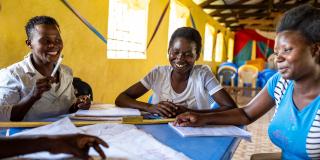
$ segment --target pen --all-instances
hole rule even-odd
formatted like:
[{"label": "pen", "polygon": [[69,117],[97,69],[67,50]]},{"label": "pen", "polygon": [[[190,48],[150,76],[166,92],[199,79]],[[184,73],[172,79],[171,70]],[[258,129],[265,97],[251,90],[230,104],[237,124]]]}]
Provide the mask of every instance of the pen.
[{"label": "pen", "polygon": [[51,77],[55,77],[54,76],[56,73],[62,61],[63,57],[62,53],[59,57],[59,58],[54,68],[52,74],[51,72]]}]

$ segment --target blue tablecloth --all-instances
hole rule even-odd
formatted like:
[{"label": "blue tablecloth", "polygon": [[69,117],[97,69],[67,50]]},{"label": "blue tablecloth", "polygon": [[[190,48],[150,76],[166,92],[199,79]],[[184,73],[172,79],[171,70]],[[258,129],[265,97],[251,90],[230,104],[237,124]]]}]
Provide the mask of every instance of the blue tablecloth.
[{"label": "blue tablecloth", "polygon": [[[154,124],[150,125],[135,125],[140,129],[152,135],[155,139],[177,151],[184,153],[185,155],[194,160],[226,160],[231,159],[233,154],[237,147],[240,141],[240,138],[228,137],[182,137],[166,124]],[[27,128],[19,128],[11,131],[11,135],[23,131],[21,130]]]},{"label": "blue tablecloth", "polygon": [[240,138],[226,137],[183,137],[179,135],[172,129],[166,124],[158,124],[154,125],[137,125],[138,128],[141,129],[150,134],[159,141],[164,144],[172,148],[177,151],[182,152],[187,156],[195,160],[220,160],[231,159],[232,156],[240,141]]}]

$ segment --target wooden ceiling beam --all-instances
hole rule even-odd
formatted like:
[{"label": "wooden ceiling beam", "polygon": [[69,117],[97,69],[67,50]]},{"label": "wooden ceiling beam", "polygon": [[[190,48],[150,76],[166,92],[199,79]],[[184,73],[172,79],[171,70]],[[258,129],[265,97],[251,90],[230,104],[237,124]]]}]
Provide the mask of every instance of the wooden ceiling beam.
[{"label": "wooden ceiling beam", "polygon": [[219,20],[220,23],[225,23],[225,26],[228,27],[232,24],[234,23],[239,24],[238,21],[239,20],[228,20],[230,21]]},{"label": "wooden ceiling beam", "polygon": [[[237,5],[242,4],[248,0],[241,0],[239,1],[238,1],[232,4],[233,5]],[[208,14],[211,16],[213,15],[221,12],[221,10],[218,10],[214,11]]]},{"label": "wooden ceiling beam", "polygon": [[251,26],[247,25],[242,28],[249,29],[257,29],[267,31],[275,31],[275,27],[271,26],[262,26],[264,25],[256,26]]},{"label": "wooden ceiling beam", "polygon": [[202,8],[207,9],[265,9],[269,6],[264,4],[262,5],[242,5],[238,4],[236,5],[209,5],[205,7]]},{"label": "wooden ceiling beam", "polygon": [[239,20],[239,24],[254,25],[252,24],[267,25],[273,25],[276,23],[272,20],[267,20],[263,19],[259,20],[252,20],[246,19],[244,20]]},{"label": "wooden ceiling beam", "polygon": [[199,4],[200,8],[201,6],[202,8],[207,6],[216,1],[218,0],[207,0]]},{"label": "wooden ceiling beam", "polygon": [[219,13],[211,16],[214,17],[228,18],[230,17],[241,18],[256,17],[265,17],[270,16],[270,13],[242,13],[244,14],[236,13],[229,13],[223,14]]},{"label": "wooden ceiling beam", "polygon": [[[271,4],[258,4],[260,5],[255,4],[253,5],[209,5],[203,8],[206,9],[269,9],[270,5]],[[283,9],[287,10],[298,6],[302,4],[298,3],[296,4],[273,4],[271,8],[272,9],[278,9],[283,10]],[[315,5],[315,7],[319,7],[319,5],[318,3],[313,5]]]}]

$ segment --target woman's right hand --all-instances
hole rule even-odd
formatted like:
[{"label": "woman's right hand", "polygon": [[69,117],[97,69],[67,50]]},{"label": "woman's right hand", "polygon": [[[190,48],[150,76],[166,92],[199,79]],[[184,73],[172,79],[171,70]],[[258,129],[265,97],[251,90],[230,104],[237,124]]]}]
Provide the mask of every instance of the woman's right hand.
[{"label": "woman's right hand", "polygon": [[148,112],[160,115],[161,116],[167,118],[171,118],[176,116],[177,114],[178,109],[179,109],[178,107],[174,105],[169,105],[166,101],[162,101],[157,104],[150,105],[147,109]]},{"label": "woman's right hand", "polygon": [[49,152],[56,154],[57,153],[64,153],[71,154],[76,157],[82,159],[86,160],[93,159],[89,154],[89,150],[91,147],[95,149],[97,153],[101,156],[102,159],[106,159],[106,155],[102,149],[99,145],[103,145],[101,146],[108,148],[108,144],[100,138],[93,136],[81,134],[71,134],[69,135],[64,135],[49,137],[49,143],[47,144],[49,147]]},{"label": "woman's right hand", "polygon": [[35,86],[33,86],[33,88],[31,92],[31,96],[36,99],[40,99],[43,93],[50,90],[51,88],[51,83],[54,82],[54,77],[47,77],[39,79],[36,82]]},{"label": "woman's right hand", "polygon": [[202,113],[186,112],[177,116],[176,119],[173,124],[176,126],[186,127],[187,126],[201,126],[206,125],[206,117],[204,113],[200,114]]}]

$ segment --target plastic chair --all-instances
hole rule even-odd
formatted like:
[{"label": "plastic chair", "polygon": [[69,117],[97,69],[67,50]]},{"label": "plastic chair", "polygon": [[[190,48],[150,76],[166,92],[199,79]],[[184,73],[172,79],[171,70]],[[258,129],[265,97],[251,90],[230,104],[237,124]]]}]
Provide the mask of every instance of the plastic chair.
[{"label": "plastic chair", "polygon": [[258,86],[262,88],[266,85],[267,81],[276,73],[277,73],[277,71],[272,69],[266,69],[264,70],[260,72],[259,71],[258,80]]},{"label": "plastic chair", "polygon": [[239,67],[235,64],[230,62],[224,62],[220,64],[219,67],[226,66],[230,66],[234,68],[238,68]]},{"label": "plastic chair", "polygon": [[259,71],[263,71],[261,70],[265,69],[265,60],[261,58],[258,58],[254,60],[250,60],[246,61],[246,64],[251,65],[252,65],[258,68]]},{"label": "plastic chair", "polygon": [[232,87],[236,86],[235,85],[236,80],[237,76],[237,69],[234,64],[232,65],[220,65],[217,73],[218,73],[219,80],[222,85],[228,85]]},{"label": "plastic chair", "polygon": [[[252,65],[248,65],[246,64],[242,66],[238,69],[238,77],[239,75],[238,82],[238,87],[244,87],[244,85],[246,85],[251,84],[251,88],[256,88],[256,83],[259,71],[258,72],[258,68]],[[253,93],[255,94],[255,90]]]}]

